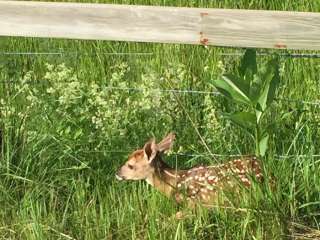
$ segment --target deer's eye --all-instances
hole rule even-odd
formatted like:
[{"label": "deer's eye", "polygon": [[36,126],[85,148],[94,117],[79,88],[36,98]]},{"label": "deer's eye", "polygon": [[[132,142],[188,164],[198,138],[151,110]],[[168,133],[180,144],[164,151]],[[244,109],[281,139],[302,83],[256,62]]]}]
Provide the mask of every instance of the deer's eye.
[{"label": "deer's eye", "polygon": [[129,164],[128,163],[128,168],[132,170],[134,167],[133,165]]}]

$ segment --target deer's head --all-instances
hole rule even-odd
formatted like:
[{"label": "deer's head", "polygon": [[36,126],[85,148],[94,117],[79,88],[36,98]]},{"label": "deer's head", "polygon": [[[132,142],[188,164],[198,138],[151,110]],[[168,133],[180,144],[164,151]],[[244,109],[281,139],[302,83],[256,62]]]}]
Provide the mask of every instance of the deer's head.
[{"label": "deer's head", "polygon": [[155,163],[160,160],[160,154],[170,149],[172,145],[175,138],[175,133],[171,133],[163,139],[160,143],[156,144],[155,139],[152,139],[146,143],[142,149],[137,150],[130,154],[127,162],[120,168],[116,174],[116,178],[119,180],[141,180],[147,178],[155,172]]}]

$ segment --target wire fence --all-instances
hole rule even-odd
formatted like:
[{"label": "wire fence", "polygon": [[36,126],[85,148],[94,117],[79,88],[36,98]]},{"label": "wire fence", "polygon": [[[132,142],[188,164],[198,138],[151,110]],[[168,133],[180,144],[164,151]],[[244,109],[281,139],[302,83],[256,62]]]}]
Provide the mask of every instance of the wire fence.
[{"label": "wire fence", "polygon": [[[152,52],[99,52],[91,51],[93,52],[70,51],[46,52],[19,52],[1,51],[0,55],[17,56],[35,56],[44,55],[63,56],[67,55],[80,56],[95,56],[99,55],[116,56],[125,56],[129,57],[131,56],[135,57],[142,56],[151,56],[155,54]],[[218,96],[222,94],[216,91],[203,91],[199,90],[179,89],[146,89],[142,88],[114,87],[105,87],[104,90],[115,91],[127,91],[144,92],[146,91],[154,93],[168,94],[168,93],[197,95],[201,94]],[[320,54],[314,53],[280,53],[279,56],[287,58],[320,58]],[[276,100],[294,103],[298,103],[306,105],[320,106],[320,100],[308,101],[300,99],[294,99],[277,97]],[[223,56],[230,56],[239,57],[243,56],[244,52],[236,51],[238,52],[226,53],[214,53],[214,55]],[[0,83],[4,83],[13,84],[20,82],[17,80],[0,80]],[[274,54],[273,52],[258,52],[257,55],[260,56],[266,56]],[[46,81],[40,81],[34,82],[29,81],[28,84],[42,84]]]},{"label": "wire fence", "polygon": [[58,56],[66,56],[64,55],[78,56],[82,55],[83,56],[95,56],[99,55],[116,56],[135,56],[133,57],[142,56],[151,56],[155,54],[151,52],[104,52],[91,52],[87,53],[83,52],[0,52],[0,55],[6,55],[11,56],[9,55],[16,56],[37,56],[46,55],[51,56],[49,55]]},{"label": "wire fence", "polygon": [[[182,94],[199,95],[208,95],[219,96],[223,96],[222,94],[216,91],[203,91],[199,90],[177,89],[150,89],[144,88],[124,87],[104,87],[104,90],[111,91],[117,91],[138,92],[145,92],[161,94],[169,94],[173,93],[178,94]],[[312,105],[318,107],[320,106],[320,100],[312,101],[307,101],[299,99],[293,99],[287,98],[279,97],[275,99],[278,101],[282,101],[292,103],[299,103],[305,105]],[[15,84],[20,83],[18,82],[22,82],[18,80],[0,80],[0,83]],[[44,84],[45,80],[41,81],[33,82],[35,81],[28,81],[24,83],[33,84]]]},{"label": "wire fence", "polygon": [[[135,56],[133,57],[142,56],[152,56],[155,54],[152,52],[93,52],[95,51],[89,52],[73,51],[67,52],[69,51],[53,52],[10,52],[2,51],[4,52],[0,52],[0,55],[24,56],[29,56],[46,55],[51,56],[49,55],[58,56],[63,56],[67,55],[72,56],[95,56],[99,55],[114,56]],[[280,53],[279,56],[286,58],[320,58],[320,54],[316,53]],[[233,52],[231,53],[215,53],[212,55],[222,56],[239,57],[243,56],[244,52]],[[270,52],[258,52],[257,55],[260,56],[265,56],[274,55],[274,53]]]},{"label": "wire fence", "polygon": [[[194,158],[200,157],[205,158],[210,158],[215,157],[226,158],[239,158],[249,156],[245,154],[227,154],[211,153],[213,154],[205,153],[169,153],[169,155],[174,156],[180,156]],[[287,154],[289,155],[284,155],[275,154],[273,157],[280,160],[283,159],[301,158],[305,158],[309,157],[314,158],[320,158],[320,154],[297,154],[293,155]],[[119,154],[128,154],[132,152],[132,150],[114,150],[110,151],[89,151],[91,152],[100,153]]]},{"label": "wire fence", "polygon": [[[156,93],[163,93],[161,94],[169,93],[186,94],[197,95],[202,94],[206,95],[223,96],[220,92],[214,91],[203,91],[197,90],[177,89],[153,89],[137,88],[133,88],[115,87],[107,87],[104,89],[109,90],[129,91],[135,91],[142,92],[146,91]],[[314,101],[307,101],[298,99],[282,98],[279,97],[275,100],[282,101],[291,102],[295,102],[307,105],[311,105],[320,106],[320,100]]]},{"label": "wire fence", "polygon": [[[153,56],[154,52],[88,52],[69,52],[65,51],[57,52],[4,52],[0,52],[0,55],[7,56],[78,56],[95,56],[99,55],[114,56],[139,57],[146,57]],[[104,90],[111,91],[143,92],[148,92],[160,94],[189,94],[190,96],[197,95],[203,95],[222,96],[218,91],[208,91],[185,89],[153,89],[129,87],[117,87],[109,86],[104,88]],[[170,153],[174,156],[180,156],[194,158],[200,157],[205,158],[219,157],[223,158],[228,157],[242,157],[247,155],[238,154],[198,153]],[[320,58],[320,54],[310,53],[280,53],[279,56],[287,58]],[[294,99],[279,97],[275,100],[280,101],[304,104],[305,105],[320,106],[320,100],[310,101],[299,99]],[[302,158],[309,157],[316,158],[320,158],[320,154],[303,154],[299,155],[274,155],[275,158],[281,160],[281,159]],[[243,52],[234,52],[232,53],[214,53],[214,55],[222,56],[239,57],[243,56]],[[133,150],[114,150],[112,151],[90,151],[93,152],[97,152],[115,154],[115,153],[122,154],[128,154]],[[0,83],[9,84],[16,84],[21,82],[21,80],[0,80]],[[27,81],[28,84],[45,84],[47,80],[39,80],[37,81]],[[258,52],[257,56],[266,56],[271,55],[274,53],[266,52]]]}]

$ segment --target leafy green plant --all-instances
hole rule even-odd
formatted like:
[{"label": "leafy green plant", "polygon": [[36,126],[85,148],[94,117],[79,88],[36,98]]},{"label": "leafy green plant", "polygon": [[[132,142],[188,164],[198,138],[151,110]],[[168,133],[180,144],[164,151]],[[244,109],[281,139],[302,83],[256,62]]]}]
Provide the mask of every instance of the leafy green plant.
[{"label": "leafy green plant", "polygon": [[245,111],[240,111],[232,113],[226,113],[223,115],[234,123],[247,130],[255,138],[255,151],[257,156],[264,156],[267,149],[269,136],[268,127],[264,125],[265,121],[264,120],[267,110],[275,99],[275,94],[279,81],[279,67],[278,56],[268,61],[268,63],[258,68],[256,57],[256,50],[250,49],[245,52],[238,69],[235,73],[228,73],[224,74],[218,79],[213,81],[213,84],[220,93],[237,103],[245,106]]}]

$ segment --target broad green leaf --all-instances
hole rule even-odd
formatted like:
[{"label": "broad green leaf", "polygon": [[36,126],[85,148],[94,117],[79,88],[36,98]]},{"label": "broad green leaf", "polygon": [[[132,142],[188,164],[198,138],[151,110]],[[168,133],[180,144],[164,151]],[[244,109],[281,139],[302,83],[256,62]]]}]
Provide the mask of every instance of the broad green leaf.
[{"label": "broad green leaf", "polygon": [[250,90],[250,83],[251,79],[250,77],[250,81],[247,79],[239,77],[238,79],[237,77],[237,82],[235,82],[248,97],[249,98],[250,94],[249,96]]},{"label": "broad green leaf", "polygon": [[239,113],[227,114],[224,115],[225,117],[241,127],[250,129],[254,129],[256,125],[256,118],[255,114],[248,112],[237,112]]},{"label": "broad green leaf", "polygon": [[257,72],[256,53],[255,49],[247,49],[241,61],[239,70],[240,76],[244,79],[249,82],[253,79],[253,77]]},{"label": "broad green leaf", "polygon": [[263,111],[262,112],[261,108],[259,104],[257,104],[255,112],[257,121],[258,125],[259,124]]},{"label": "broad green leaf", "polygon": [[253,103],[257,103],[259,96],[261,91],[262,85],[263,82],[258,74],[255,74],[252,81],[251,81],[249,93],[250,98]]},{"label": "broad green leaf", "polygon": [[[261,90],[259,98],[258,97],[258,102],[263,112],[266,108],[267,108],[274,98],[274,95],[277,85],[279,77],[275,76],[278,67],[274,60],[273,60],[268,63],[266,72],[261,76],[261,77],[264,82],[263,81],[263,86]],[[272,89],[271,86],[271,82],[272,84]]]},{"label": "broad green leaf", "polygon": [[230,75],[223,75],[221,78],[213,81],[213,85],[224,95],[240,103],[243,103],[249,105],[251,104],[251,102],[246,92],[245,93],[245,88],[241,85],[240,81],[234,76]]},{"label": "broad green leaf", "polygon": [[249,83],[244,82],[242,79],[234,75],[230,74],[226,74],[221,77],[224,78],[222,77],[228,78],[224,80],[227,81],[231,81],[231,83],[233,83],[249,100],[248,94],[249,96],[249,90],[250,86]]},{"label": "broad green leaf", "polygon": [[253,99],[249,96],[251,96],[251,86],[253,81],[254,81],[257,71],[256,55],[256,51],[253,49],[247,49],[241,61],[239,69],[239,84],[241,84],[242,88],[242,89],[250,99]]},{"label": "broad green leaf", "polygon": [[271,79],[268,95],[267,102],[267,106],[269,106],[273,101],[275,97],[275,93],[277,88],[278,87],[280,82],[279,65],[278,59],[276,59],[274,63],[274,74],[272,80]]},{"label": "broad green leaf", "polygon": [[263,80],[265,80],[263,88],[261,90],[260,95],[258,99],[258,104],[260,105],[260,109],[264,112],[267,106],[267,103],[268,95],[270,84],[270,79],[272,79],[273,74],[271,71],[268,76]]},{"label": "broad green leaf", "polygon": [[262,155],[262,158],[265,154],[268,147],[268,143],[269,135],[267,134],[260,140],[259,145],[259,151],[261,157]]}]

